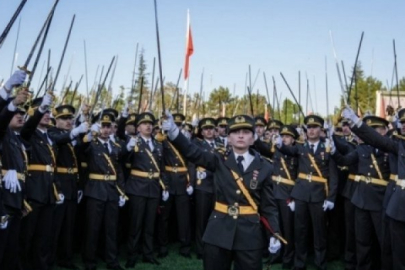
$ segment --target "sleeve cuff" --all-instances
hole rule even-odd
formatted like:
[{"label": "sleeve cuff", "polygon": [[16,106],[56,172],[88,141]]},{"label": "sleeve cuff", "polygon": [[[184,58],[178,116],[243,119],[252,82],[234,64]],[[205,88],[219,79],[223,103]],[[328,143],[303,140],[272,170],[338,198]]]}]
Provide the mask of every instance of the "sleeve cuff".
[{"label": "sleeve cuff", "polygon": [[169,139],[172,141],[176,139],[178,137],[179,133],[179,128],[176,127],[176,129],[172,131],[171,130],[168,134]]},{"label": "sleeve cuff", "polygon": [[9,94],[5,89],[3,86],[0,90],[0,97],[5,100],[7,100],[9,96]]},{"label": "sleeve cuff", "polygon": [[17,110],[17,106],[14,105],[12,101],[10,102],[9,103],[7,107],[10,112],[15,112]]}]

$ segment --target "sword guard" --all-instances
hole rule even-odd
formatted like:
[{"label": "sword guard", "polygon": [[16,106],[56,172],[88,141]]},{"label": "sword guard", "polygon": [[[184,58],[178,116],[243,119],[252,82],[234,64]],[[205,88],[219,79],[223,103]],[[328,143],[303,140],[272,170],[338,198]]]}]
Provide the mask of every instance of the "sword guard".
[{"label": "sword guard", "polygon": [[31,73],[32,72],[28,70],[27,67],[23,66],[23,67],[18,66],[19,69],[23,71],[25,71],[29,76]]}]

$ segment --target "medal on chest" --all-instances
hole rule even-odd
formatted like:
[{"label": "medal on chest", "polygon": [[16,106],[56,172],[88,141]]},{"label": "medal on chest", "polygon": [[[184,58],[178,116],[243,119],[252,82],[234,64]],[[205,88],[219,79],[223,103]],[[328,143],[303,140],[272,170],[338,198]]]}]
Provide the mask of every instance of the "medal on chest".
[{"label": "medal on chest", "polygon": [[253,176],[250,182],[250,188],[252,189],[256,189],[258,184],[258,178],[257,180],[259,172],[256,170],[253,171]]}]

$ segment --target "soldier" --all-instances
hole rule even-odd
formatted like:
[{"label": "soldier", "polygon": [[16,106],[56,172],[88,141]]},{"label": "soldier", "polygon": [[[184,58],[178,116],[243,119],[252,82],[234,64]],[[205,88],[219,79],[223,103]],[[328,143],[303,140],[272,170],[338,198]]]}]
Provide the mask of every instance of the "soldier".
[{"label": "soldier", "polygon": [[27,161],[26,148],[19,136],[19,132],[24,124],[24,118],[25,110],[19,107],[26,102],[28,95],[27,91],[21,90],[17,95],[0,114],[0,122],[1,162],[2,166],[1,171],[3,178],[2,182],[3,187],[0,191],[3,197],[0,202],[1,213],[0,228],[0,268],[13,270],[18,268],[19,260],[18,247],[22,214],[25,209],[24,205],[25,191],[25,180],[28,166]]},{"label": "soldier", "polygon": [[[343,156],[337,151],[333,156],[338,164],[345,166],[358,162],[358,174],[354,178],[358,183],[352,197],[352,202],[355,206],[355,224],[356,246],[357,269],[369,269],[380,268],[385,269],[384,264],[384,256],[380,267],[379,256],[373,257],[373,251],[374,240],[378,240],[379,247],[381,248],[383,243],[383,221],[383,199],[389,179],[390,171],[388,154],[379,149],[367,144],[360,144],[355,150]],[[388,123],[385,119],[374,116],[368,116],[362,119],[364,123],[373,128],[382,136],[386,135]],[[350,115],[349,119],[353,119],[358,126],[361,126],[359,119],[355,116]]]},{"label": "soldier", "polygon": [[257,135],[260,140],[264,140],[264,134],[267,124],[267,122],[264,117],[258,116],[256,116],[255,119],[255,126],[256,130],[255,130]]},{"label": "soldier", "polygon": [[[267,241],[263,240],[259,213],[266,222],[272,226],[275,236],[279,232],[277,211],[274,199],[271,180],[272,166],[257,153],[253,150],[249,150],[249,146],[254,143],[254,120],[248,116],[236,116],[229,120],[228,138],[233,148],[228,155],[222,155],[203,150],[186,139],[180,132],[173,120],[173,116],[166,111],[166,119],[161,127],[168,132],[168,136],[178,151],[197,166],[203,166],[214,173],[214,180],[216,199],[215,208],[210,217],[203,239],[205,243],[204,250],[204,269],[230,269],[233,261],[235,269],[239,270],[262,269],[262,249]],[[269,250],[274,253],[282,246],[277,238],[271,237]]]},{"label": "soldier", "polygon": [[[284,248],[282,256],[282,265],[283,269],[291,269],[294,264],[294,204],[291,196],[291,192],[295,184],[295,179],[297,178],[298,160],[296,157],[282,154],[277,148],[272,147],[268,147],[268,144],[258,139],[255,142],[255,147],[259,150],[261,154],[272,159],[274,169],[272,178],[273,182],[273,190],[279,214],[279,221],[281,225],[281,231],[288,243]],[[291,125],[283,125],[280,134],[283,140],[283,144],[287,146],[294,145],[296,140],[300,137],[295,128]]]},{"label": "soldier", "polygon": [[[195,233],[196,241],[196,251],[198,260],[203,258],[203,243],[202,238],[210,215],[214,207],[215,198],[213,184],[213,172],[207,170],[203,167],[197,167],[196,169],[195,181],[193,185],[195,192],[195,211],[196,215],[195,217],[196,229]],[[214,130],[216,121],[212,118],[202,118],[199,123],[199,129],[202,134],[203,140],[199,139],[195,140],[195,144],[205,151],[213,153],[220,147],[224,146],[214,139]]]},{"label": "soldier", "polygon": [[130,217],[128,247],[128,259],[126,264],[126,268],[134,268],[138,258],[138,247],[142,245],[143,261],[157,265],[161,264],[154,258],[153,251],[153,240],[156,216],[159,203],[159,199],[161,195],[164,201],[168,200],[169,194],[166,189],[167,182],[164,174],[163,157],[163,149],[161,144],[152,138],[153,125],[155,118],[151,113],[147,112],[137,116],[136,125],[138,133],[138,137],[132,137],[127,144],[126,149],[129,153],[129,161],[131,165],[130,175],[126,183],[126,193],[129,198],[129,213]]},{"label": "soldier", "polygon": [[382,236],[383,240],[382,251],[382,260],[384,269],[392,268],[393,269],[405,269],[405,262],[403,255],[405,248],[405,241],[403,241],[403,231],[405,220],[401,206],[401,202],[403,195],[402,180],[404,177],[402,156],[403,149],[403,136],[405,132],[404,124],[405,120],[405,109],[399,110],[394,121],[393,125],[395,129],[390,132],[391,136],[382,136],[371,128],[356,119],[351,109],[348,108],[343,111],[343,116],[350,118],[354,125],[352,130],[367,143],[381,150],[389,152],[390,180],[386,189],[383,201],[383,213],[384,219]]},{"label": "soldier", "polygon": [[228,122],[229,118],[225,117],[219,117],[216,122],[217,122],[217,126],[218,134],[219,135],[217,139],[218,140],[222,143],[225,148],[228,146],[227,139],[227,130]]},{"label": "soldier", "polygon": [[295,231],[294,235],[295,241],[295,260],[294,264],[296,269],[305,269],[307,256],[309,228],[309,221],[312,221],[315,255],[315,265],[320,269],[326,269],[326,228],[325,211],[333,209],[337,191],[337,185],[338,181],[337,177],[336,166],[330,155],[330,149],[329,142],[321,141],[320,136],[324,121],[321,117],[314,115],[309,115],[304,118],[304,123],[307,129],[307,141],[303,144],[298,144],[290,146],[282,145],[282,140],[280,136],[276,137],[275,143],[279,148],[280,152],[286,155],[295,156],[298,158],[298,176],[290,196],[294,199],[290,208],[295,210]]},{"label": "soldier", "polygon": [[92,125],[91,132],[84,137],[83,141],[85,150],[88,160],[88,180],[85,186],[84,195],[87,199],[86,214],[86,236],[84,253],[86,270],[91,270],[96,269],[96,254],[98,239],[102,226],[104,227],[105,237],[105,260],[107,264],[107,269],[112,269],[119,270],[124,269],[119,265],[118,258],[117,241],[118,207],[122,207],[125,203],[124,184],[124,179],[121,166],[121,149],[110,140],[111,126],[115,119],[113,115],[108,113],[103,113],[100,118],[100,125],[97,123]]},{"label": "soldier", "polygon": [[279,132],[282,125],[283,127],[283,123],[279,120],[276,120],[274,119],[269,121],[267,126],[267,130],[269,130],[271,134],[270,135],[270,136],[272,139],[274,135],[279,135]]},{"label": "soldier", "polygon": [[56,126],[49,129],[49,136],[57,146],[58,153],[56,157],[56,172],[55,179],[59,188],[59,192],[63,192],[65,199],[64,203],[56,206],[53,215],[53,239],[52,254],[50,260],[51,267],[55,263],[58,246],[61,256],[58,261],[58,266],[69,269],[80,269],[73,264],[73,246],[75,219],[77,205],[81,200],[83,196],[82,185],[79,184],[78,163],[74,147],[77,143],[76,138],[81,134],[87,133],[89,123],[85,122],[73,129],[73,118],[76,110],[70,105],[62,105],[54,108],[53,115],[56,120]]},{"label": "soldier", "polygon": [[[177,223],[178,235],[180,243],[180,255],[187,258],[191,258],[190,252],[191,244],[190,215],[190,197],[193,192],[193,188],[190,183],[189,168],[182,154],[179,153],[169,140],[163,141],[163,146],[165,170],[168,183],[168,191],[170,195],[168,200],[163,203],[158,223],[159,252],[158,257],[163,258],[168,255],[168,230],[170,214],[172,213],[172,206],[176,207]],[[180,127],[186,118],[181,114],[173,114],[174,120],[177,126]]]},{"label": "soldier", "polygon": [[49,137],[47,132],[50,116],[49,106],[51,105],[53,98],[50,94],[46,94],[44,97],[33,100],[28,113],[30,117],[21,130],[21,138],[30,143],[30,149],[28,153],[28,176],[26,179],[26,188],[27,200],[33,211],[23,220],[22,237],[22,253],[24,257],[24,269],[49,269],[49,257],[51,253],[52,227],[53,210],[56,202],[58,204],[62,204],[64,200],[64,195],[60,193],[55,181],[56,155],[56,148],[54,143]]}]

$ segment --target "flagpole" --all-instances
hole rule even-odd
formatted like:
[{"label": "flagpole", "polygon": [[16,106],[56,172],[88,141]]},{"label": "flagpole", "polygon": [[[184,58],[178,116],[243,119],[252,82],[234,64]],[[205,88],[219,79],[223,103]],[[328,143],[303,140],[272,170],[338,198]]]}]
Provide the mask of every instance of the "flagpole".
[{"label": "flagpole", "polygon": [[187,106],[187,97],[189,90],[189,69],[190,63],[189,59],[193,52],[193,46],[191,33],[190,20],[190,13],[188,8],[187,10],[187,20],[186,41],[186,52],[185,59],[184,76],[185,82],[184,80],[184,85],[183,106],[183,115],[186,116]]}]

